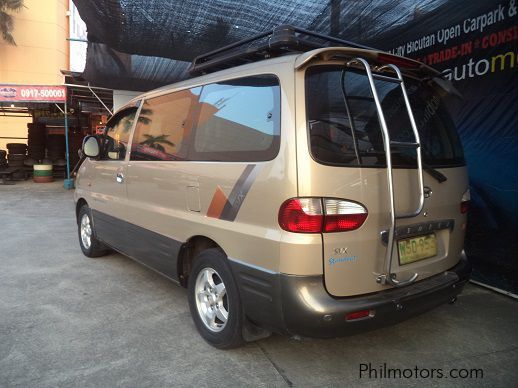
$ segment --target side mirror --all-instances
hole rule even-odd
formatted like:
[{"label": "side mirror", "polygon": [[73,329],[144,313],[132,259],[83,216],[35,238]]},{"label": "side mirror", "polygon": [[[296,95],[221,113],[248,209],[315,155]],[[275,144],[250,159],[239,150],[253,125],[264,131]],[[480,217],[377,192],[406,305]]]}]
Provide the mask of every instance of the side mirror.
[{"label": "side mirror", "polygon": [[88,136],[83,140],[82,149],[84,155],[91,158],[95,158],[99,156],[100,152],[100,148],[99,141],[96,136]]}]

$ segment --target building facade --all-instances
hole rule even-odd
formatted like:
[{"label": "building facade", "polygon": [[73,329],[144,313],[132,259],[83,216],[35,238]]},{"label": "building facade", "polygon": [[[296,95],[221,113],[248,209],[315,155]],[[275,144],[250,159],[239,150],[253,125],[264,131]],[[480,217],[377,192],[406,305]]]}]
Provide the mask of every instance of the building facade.
[{"label": "building facade", "polygon": [[[45,85],[63,85],[63,76],[60,71],[70,69],[70,49],[68,40],[69,34],[69,0],[24,0],[25,7],[19,12],[12,14],[14,19],[14,30],[12,34],[16,42],[16,46],[12,46],[0,39],[0,84]],[[5,149],[6,143],[15,142],[26,142],[22,139],[5,139],[5,137],[23,138],[27,136],[27,123],[32,122],[32,117],[19,117],[5,116],[0,113],[0,149]]]}]

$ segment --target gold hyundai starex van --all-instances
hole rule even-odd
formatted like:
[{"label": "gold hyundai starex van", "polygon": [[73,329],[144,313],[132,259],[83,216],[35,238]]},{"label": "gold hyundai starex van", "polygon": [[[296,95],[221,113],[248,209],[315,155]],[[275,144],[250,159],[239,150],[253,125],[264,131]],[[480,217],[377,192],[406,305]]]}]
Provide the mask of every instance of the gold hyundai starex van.
[{"label": "gold hyundai starex van", "polygon": [[[75,196],[80,247],[88,258],[103,255],[111,248],[145,264],[187,288],[192,319],[203,338],[217,348],[230,348],[273,332],[314,337],[337,337],[391,324],[456,299],[472,271],[463,254],[463,247],[469,192],[463,151],[448,111],[455,90],[438,72],[422,63],[287,26],[240,43],[197,57],[190,70],[198,77],[140,95],[115,113],[108,123],[104,136],[86,137],[83,146],[84,160],[77,173]],[[321,40],[336,45],[318,48],[303,38]]]}]

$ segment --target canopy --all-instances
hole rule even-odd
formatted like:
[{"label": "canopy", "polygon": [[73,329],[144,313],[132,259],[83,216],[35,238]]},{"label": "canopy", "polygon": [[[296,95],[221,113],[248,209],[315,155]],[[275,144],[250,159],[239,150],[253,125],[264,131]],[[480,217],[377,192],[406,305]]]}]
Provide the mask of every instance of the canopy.
[{"label": "canopy", "polygon": [[429,13],[446,3],[446,0],[374,0],[370,1],[352,0],[343,1],[279,0],[274,2],[270,0],[189,0],[185,1],[163,0],[73,0],[88,28],[88,50],[86,67],[83,75],[88,81],[110,88],[119,88],[144,91],[188,77],[186,70],[193,57],[214,49],[271,29],[282,24],[289,24],[305,29],[354,41],[373,42],[387,31],[414,20],[424,18]]}]

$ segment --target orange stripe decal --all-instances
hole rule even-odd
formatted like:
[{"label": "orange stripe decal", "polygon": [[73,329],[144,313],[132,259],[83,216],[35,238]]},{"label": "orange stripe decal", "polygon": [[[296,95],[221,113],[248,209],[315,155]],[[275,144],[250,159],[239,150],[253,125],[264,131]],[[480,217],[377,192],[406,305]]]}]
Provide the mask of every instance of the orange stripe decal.
[{"label": "orange stripe decal", "polygon": [[244,200],[249,190],[254,182],[262,167],[261,165],[251,164],[246,166],[244,170],[239,177],[227,198],[226,194],[223,191],[219,185],[217,187],[206,215],[209,217],[217,218],[228,221],[234,221]]},{"label": "orange stripe decal", "polygon": [[207,212],[207,217],[220,218],[222,212],[224,208],[226,203],[228,202],[228,198],[219,186],[217,186],[216,190],[213,197]]}]

